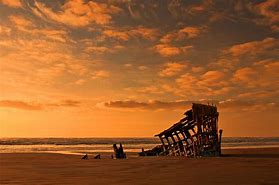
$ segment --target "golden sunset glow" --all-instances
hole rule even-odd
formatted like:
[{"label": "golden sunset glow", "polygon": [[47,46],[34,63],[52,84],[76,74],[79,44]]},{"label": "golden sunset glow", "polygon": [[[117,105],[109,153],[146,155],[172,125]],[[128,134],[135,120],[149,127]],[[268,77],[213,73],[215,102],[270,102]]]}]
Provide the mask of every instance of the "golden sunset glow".
[{"label": "golden sunset glow", "polygon": [[242,1],[236,0],[227,3],[211,0],[198,1],[190,0],[181,1],[125,0],[60,0],[56,1],[40,0],[0,0],[0,137],[150,137],[176,122],[193,102],[216,104],[220,113],[219,127],[224,129],[224,136],[279,136],[279,49],[279,17],[277,0]]}]

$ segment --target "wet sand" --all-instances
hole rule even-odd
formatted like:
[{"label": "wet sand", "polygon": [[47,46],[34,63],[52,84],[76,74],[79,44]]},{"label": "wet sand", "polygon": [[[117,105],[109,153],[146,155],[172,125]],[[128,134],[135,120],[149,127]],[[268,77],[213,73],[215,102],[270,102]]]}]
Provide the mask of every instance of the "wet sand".
[{"label": "wet sand", "polygon": [[81,156],[75,155],[51,154],[44,153],[0,154],[0,184],[34,184],[38,185],[43,184],[96,184],[106,185],[115,184],[123,185],[152,184],[156,185],[175,184],[181,185],[204,184],[209,185],[213,184],[244,185],[279,185],[279,148],[266,148],[264,149],[239,149],[223,150],[224,157],[206,158],[165,157],[131,157],[125,160],[115,160],[109,159],[109,154],[106,158],[99,160],[90,159],[88,160],[80,160]]}]

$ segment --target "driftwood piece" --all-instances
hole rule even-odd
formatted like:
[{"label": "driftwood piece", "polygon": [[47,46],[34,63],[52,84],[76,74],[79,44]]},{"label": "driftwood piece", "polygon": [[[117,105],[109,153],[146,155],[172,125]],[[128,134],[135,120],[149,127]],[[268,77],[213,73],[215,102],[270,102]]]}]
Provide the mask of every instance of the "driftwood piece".
[{"label": "driftwood piece", "polygon": [[83,156],[82,159],[83,160],[88,160],[88,155],[87,154]]},{"label": "driftwood piece", "polygon": [[162,145],[157,145],[159,146],[155,146],[153,149],[145,151],[142,147],[142,152],[139,153],[139,156],[156,156],[160,155],[160,152],[161,154],[164,150]]},{"label": "driftwood piece", "polygon": [[94,159],[101,159],[101,155],[99,154],[95,156]]}]

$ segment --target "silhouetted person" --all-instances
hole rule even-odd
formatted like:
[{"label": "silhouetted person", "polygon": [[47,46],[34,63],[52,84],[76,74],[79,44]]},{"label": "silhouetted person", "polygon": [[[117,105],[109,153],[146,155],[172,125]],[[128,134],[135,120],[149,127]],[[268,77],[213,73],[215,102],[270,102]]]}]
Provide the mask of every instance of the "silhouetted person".
[{"label": "silhouetted person", "polygon": [[119,158],[119,154],[117,153],[119,153],[118,150],[117,145],[115,144],[113,144],[114,154],[115,154],[115,158]]},{"label": "silhouetted person", "polygon": [[88,160],[88,155],[87,154],[83,156],[82,159],[84,160]]},{"label": "silhouetted person", "polygon": [[126,158],[126,153],[125,155],[121,142],[119,148],[118,148],[116,144],[113,144],[113,147],[116,159],[121,159]]}]

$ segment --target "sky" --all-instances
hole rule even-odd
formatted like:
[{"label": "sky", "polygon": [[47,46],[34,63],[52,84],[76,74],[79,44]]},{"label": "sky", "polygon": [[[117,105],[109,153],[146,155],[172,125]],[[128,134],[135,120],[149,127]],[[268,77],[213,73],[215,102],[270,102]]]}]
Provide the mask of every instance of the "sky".
[{"label": "sky", "polygon": [[225,136],[237,137],[242,136],[279,136],[279,0],[273,0],[141,0],[0,0],[0,137],[151,137],[170,126],[182,118],[185,111],[190,108],[193,102],[217,105],[219,113],[219,128],[223,128]]}]

